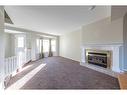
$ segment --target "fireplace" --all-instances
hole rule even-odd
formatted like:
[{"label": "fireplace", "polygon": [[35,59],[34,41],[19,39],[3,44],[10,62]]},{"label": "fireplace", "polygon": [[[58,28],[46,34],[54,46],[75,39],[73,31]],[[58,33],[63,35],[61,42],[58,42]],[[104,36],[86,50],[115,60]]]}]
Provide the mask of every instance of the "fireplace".
[{"label": "fireplace", "polygon": [[111,64],[111,51],[103,50],[98,50],[90,49],[86,49],[86,61],[87,63],[96,65],[106,68],[110,68]]}]

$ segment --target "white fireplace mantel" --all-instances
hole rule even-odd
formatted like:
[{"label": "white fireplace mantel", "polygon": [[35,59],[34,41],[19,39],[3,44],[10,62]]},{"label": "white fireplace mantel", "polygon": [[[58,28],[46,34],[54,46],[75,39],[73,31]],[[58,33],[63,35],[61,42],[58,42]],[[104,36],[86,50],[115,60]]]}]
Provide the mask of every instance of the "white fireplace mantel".
[{"label": "white fireplace mantel", "polygon": [[88,65],[88,64],[85,59],[86,57],[85,53],[85,49],[95,49],[104,50],[108,50],[112,51],[112,58],[111,71],[117,72],[121,72],[121,69],[120,68],[123,63],[123,44],[121,43],[119,44],[85,44],[81,46],[81,63],[80,64],[84,66],[87,65]]}]

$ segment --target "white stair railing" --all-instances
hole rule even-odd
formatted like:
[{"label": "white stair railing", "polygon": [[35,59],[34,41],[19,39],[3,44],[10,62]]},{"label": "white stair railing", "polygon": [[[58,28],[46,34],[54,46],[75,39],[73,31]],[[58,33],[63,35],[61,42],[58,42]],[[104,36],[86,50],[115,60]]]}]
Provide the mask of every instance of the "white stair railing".
[{"label": "white stair railing", "polygon": [[17,56],[13,56],[5,59],[4,69],[5,73],[5,77],[11,74],[17,70],[18,69],[19,61]]}]

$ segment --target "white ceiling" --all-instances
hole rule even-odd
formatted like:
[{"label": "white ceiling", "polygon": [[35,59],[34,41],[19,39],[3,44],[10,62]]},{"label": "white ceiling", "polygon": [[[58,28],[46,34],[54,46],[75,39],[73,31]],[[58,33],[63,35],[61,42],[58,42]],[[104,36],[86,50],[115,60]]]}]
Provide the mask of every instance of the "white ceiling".
[{"label": "white ceiling", "polygon": [[91,11],[88,9],[92,6],[5,6],[5,9],[15,25],[16,26],[31,30],[41,32],[58,35],[61,35],[65,33],[73,31],[80,28],[83,25],[85,25],[93,22],[103,18],[107,17],[111,15],[111,11],[110,6],[97,6]]}]

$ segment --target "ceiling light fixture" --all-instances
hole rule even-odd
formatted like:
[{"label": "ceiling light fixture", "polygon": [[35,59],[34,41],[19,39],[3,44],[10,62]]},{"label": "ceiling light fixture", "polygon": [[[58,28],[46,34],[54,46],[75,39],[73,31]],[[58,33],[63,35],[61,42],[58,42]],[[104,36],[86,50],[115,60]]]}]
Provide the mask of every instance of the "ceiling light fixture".
[{"label": "ceiling light fixture", "polygon": [[88,10],[93,11],[91,10],[95,9],[96,6],[91,6],[91,8],[90,6]]}]

